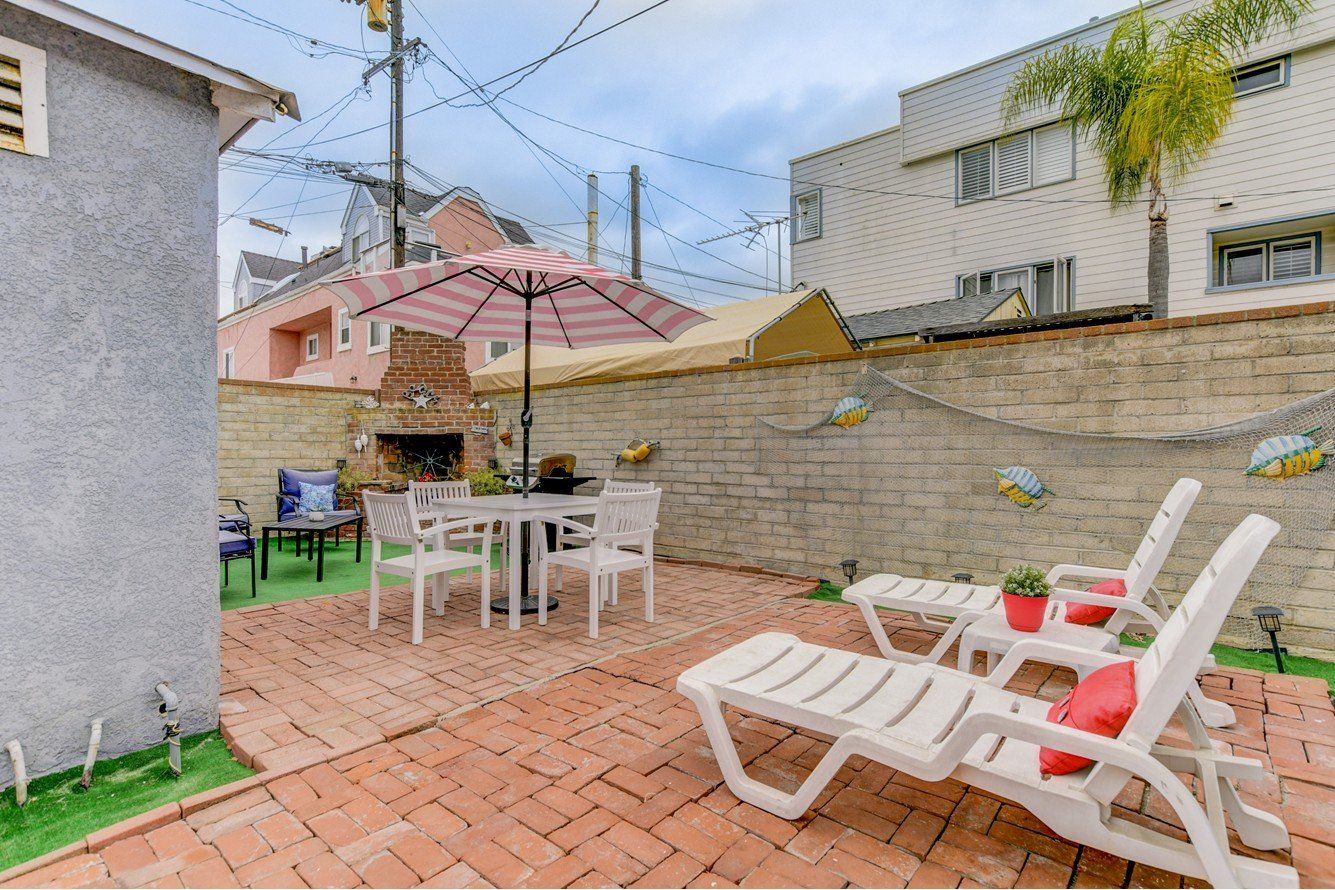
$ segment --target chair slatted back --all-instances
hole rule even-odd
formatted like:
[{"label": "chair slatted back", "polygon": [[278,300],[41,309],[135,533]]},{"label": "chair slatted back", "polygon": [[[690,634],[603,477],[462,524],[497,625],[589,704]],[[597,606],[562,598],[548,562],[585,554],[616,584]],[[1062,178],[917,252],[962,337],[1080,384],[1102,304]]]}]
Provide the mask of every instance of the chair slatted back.
[{"label": "chair slatted back", "polygon": [[659,504],[662,492],[659,488],[648,491],[615,493],[604,491],[599,496],[594,525],[595,534],[609,534],[642,533],[647,542],[656,526]]},{"label": "chair slatted back", "polygon": [[609,493],[629,493],[653,491],[656,487],[655,483],[651,482],[623,481],[609,479],[604,482],[603,491]]},{"label": "chair slatted back", "polygon": [[[1135,667],[1136,707],[1119,737],[1144,751],[1154,744],[1177,708],[1182,706],[1188,691],[1241,590],[1280,527],[1277,522],[1255,513],[1244,519],[1221,544]],[[1097,799],[1108,803],[1124,786],[1129,774],[1120,768],[1098,763],[1091,771],[1085,789]]]},{"label": "chair slatted back", "polygon": [[364,491],[363,496],[365,512],[373,540],[378,541],[413,545],[417,540],[416,535],[419,529],[418,515],[412,494],[408,492],[393,494]]},{"label": "chair slatted back", "polygon": [[419,513],[425,513],[432,509],[431,502],[436,500],[455,499],[471,497],[471,484],[468,480],[429,481],[409,481],[409,491],[413,498],[415,506]]},{"label": "chair slatted back", "polygon": [[[1184,522],[1202,488],[1200,481],[1182,477],[1171,489],[1155,516],[1127,568],[1126,578],[1127,598],[1142,603],[1169,555]],[[1120,611],[1107,620],[1105,629],[1112,633],[1119,633],[1135,617],[1129,613]]]}]

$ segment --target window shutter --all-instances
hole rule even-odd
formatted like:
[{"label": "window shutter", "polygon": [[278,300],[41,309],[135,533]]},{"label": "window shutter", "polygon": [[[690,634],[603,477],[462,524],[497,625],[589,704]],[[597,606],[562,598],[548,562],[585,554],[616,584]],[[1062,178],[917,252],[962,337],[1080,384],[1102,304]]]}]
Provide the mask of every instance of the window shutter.
[{"label": "window shutter", "polygon": [[1271,260],[1272,272],[1271,277],[1275,280],[1308,277],[1314,274],[1314,259],[1313,242],[1309,240],[1299,242],[1272,245]]},{"label": "window shutter", "polygon": [[989,197],[992,193],[991,144],[965,150],[958,154],[959,176],[959,199],[963,201]]},{"label": "window shutter", "polygon": [[20,66],[18,61],[5,56],[0,56],[0,148],[21,151],[25,150]]},{"label": "window shutter", "polygon": [[796,197],[797,220],[795,236],[797,241],[819,237],[821,233],[821,197],[819,192],[812,192]]},{"label": "window shutter", "polygon": [[1034,132],[1034,169],[1035,186],[1067,180],[1073,177],[1072,158],[1072,132],[1070,124],[1063,123],[1039,129]]},{"label": "window shutter", "polygon": [[1030,184],[1030,137],[1028,132],[997,141],[997,194],[1028,188]]}]

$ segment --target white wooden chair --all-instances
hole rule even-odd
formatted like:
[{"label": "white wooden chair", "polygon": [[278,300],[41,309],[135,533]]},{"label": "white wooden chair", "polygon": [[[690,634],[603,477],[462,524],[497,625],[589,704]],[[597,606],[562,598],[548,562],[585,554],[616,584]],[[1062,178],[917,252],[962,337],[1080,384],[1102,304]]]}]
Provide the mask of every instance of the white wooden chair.
[{"label": "white wooden chair", "polygon": [[[420,517],[425,521],[434,522],[448,518],[447,513],[431,505],[433,501],[471,497],[471,483],[467,480],[455,480],[423,482],[410,480],[408,485]],[[474,520],[474,526],[449,536],[448,545],[450,549],[462,549],[470,553],[482,545],[482,526],[486,523],[482,520]],[[507,569],[508,536],[506,532],[505,523],[501,523],[498,535],[502,550],[500,564],[500,583],[505,584]],[[466,573],[466,580],[472,580],[473,569],[469,568]]]},{"label": "white wooden chair", "polygon": [[[533,521],[581,533],[587,536],[587,546],[548,552],[545,534],[539,533],[539,624],[545,624],[547,616],[547,575],[549,566],[577,568],[587,572],[589,580],[589,636],[597,640],[599,633],[599,613],[603,605],[607,587],[619,572],[641,570],[645,601],[645,620],[653,622],[653,534],[656,528],[661,489],[643,492],[600,493],[593,526],[586,526],[569,519],[547,516],[535,516]],[[637,547],[639,551],[623,549],[628,546]]]},{"label": "white wooden chair", "polygon": [[[622,481],[610,479],[605,481],[602,491],[610,493],[646,492],[655,490],[657,486],[652,482]],[[563,549],[564,546],[589,546],[588,534],[571,530],[557,529],[554,543],[557,550]],[[605,594],[605,599],[613,605],[618,603],[618,586],[615,574],[611,581],[609,590]],[[555,569],[555,586],[557,591],[563,590],[563,566],[557,565]]]},{"label": "white wooden chair", "polygon": [[[849,757],[858,754],[928,782],[952,778],[1019,803],[1066,839],[1155,867],[1210,881],[1217,887],[1297,887],[1294,868],[1230,852],[1224,816],[1228,815],[1243,844],[1263,851],[1288,847],[1288,833],[1279,818],[1243,803],[1232,781],[1263,778],[1260,762],[1217,752],[1185,694],[1240,590],[1280,526],[1266,517],[1251,515],[1223,542],[1135,668],[1137,703],[1124,729],[1113,739],[1046,721],[1051,703],[1003,688],[1026,660],[1071,660],[1093,668],[1125,661],[1120,655],[1075,649],[1037,638],[1014,645],[989,677],[978,677],[932,663],[909,664],[807,644],[786,633],[766,633],[734,646],[681,674],[676,688],[696,705],[730,791],[742,800],[789,820],[802,815]],[[746,775],[724,718],[725,705],[836,738],[834,744],[795,793],[786,793]],[[1188,841],[1122,818],[1111,810],[1114,799],[1130,779],[1139,777],[1164,798],[1185,827]],[[1039,771],[1039,745],[1093,759],[1093,765],[1067,775],[1043,777]],[[1192,748],[1161,746],[1156,741],[1175,711],[1186,726]],[[1174,772],[1193,774],[1204,798],[1204,806]]]},{"label": "white wooden chair", "polygon": [[[1066,564],[1055,566],[1046,577],[1053,588],[1047,621],[1037,634],[1084,648],[1118,652],[1122,630],[1156,633],[1169,613],[1167,605],[1154,583],[1202,486],[1194,479],[1182,478],[1169,491],[1126,569],[1116,569]],[[999,587],[905,578],[891,574],[877,574],[847,587],[841,598],[858,606],[883,656],[908,663],[937,662],[962,635],[959,665],[966,670],[975,648],[997,654],[1020,638],[1035,636],[1012,632],[1002,621],[990,617],[1004,614]],[[907,612],[920,627],[944,632],[935,647],[924,655],[894,648],[876,610]],[[1208,699],[1195,682],[1190,694],[1207,725],[1219,727],[1235,723],[1236,715],[1228,704]],[[1124,598],[1058,587],[1067,578],[1122,579],[1128,591]],[[1115,608],[1114,614],[1095,625],[1075,625],[1064,622],[1068,603],[1080,603]],[[1207,653],[1200,670],[1213,670],[1215,661]],[[1125,654],[1134,658],[1141,650],[1130,647]],[[954,619],[953,624],[942,622],[941,618]]]},{"label": "white wooden chair", "polygon": [[[413,607],[411,642],[416,645],[422,641],[425,579],[433,575],[433,606],[437,615],[443,615],[443,604],[449,595],[449,573],[456,569],[473,567],[481,570],[481,627],[489,627],[491,525],[482,530],[483,546],[479,554],[449,550],[445,543],[451,532],[469,527],[477,520],[467,519],[431,524],[424,528],[412,493],[386,494],[367,491],[363,493],[365,511],[371,534],[371,583],[368,627],[373,630],[378,627],[379,613],[380,574],[387,573],[411,578]],[[383,558],[382,543],[408,544],[413,552],[397,557]]]}]

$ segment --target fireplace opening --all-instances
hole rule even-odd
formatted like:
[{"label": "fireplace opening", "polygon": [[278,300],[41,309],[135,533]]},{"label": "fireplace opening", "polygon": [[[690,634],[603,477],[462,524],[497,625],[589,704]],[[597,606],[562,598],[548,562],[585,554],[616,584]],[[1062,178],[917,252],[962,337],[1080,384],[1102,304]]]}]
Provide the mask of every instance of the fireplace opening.
[{"label": "fireplace opening", "polygon": [[409,481],[438,481],[454,478],[463,456],[463,434],[392,434],[382,433],[377,436],[380,462],[385,478],[405,485]]}]

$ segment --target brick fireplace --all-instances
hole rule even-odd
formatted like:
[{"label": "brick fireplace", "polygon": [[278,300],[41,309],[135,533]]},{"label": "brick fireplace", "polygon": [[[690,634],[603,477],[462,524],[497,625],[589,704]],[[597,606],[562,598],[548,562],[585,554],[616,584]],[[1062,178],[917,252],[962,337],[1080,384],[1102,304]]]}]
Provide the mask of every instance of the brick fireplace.
[{"label": "brick fireplace", "polygon": [[[495,411],[469,406],[474,397],[464,361],[464,343],[421,332],[397,329],[391,332],[389,364],[381,380],[375,407],[359,406],[350,410],[348,424],[348,467],[382,481],[390,488],[402,488],[410,479],[423,477],[449,478],[450,471],[469,472],[486,467],[495,456]],[[365,446],[359,452],[355,444],[366,434]]]}]

